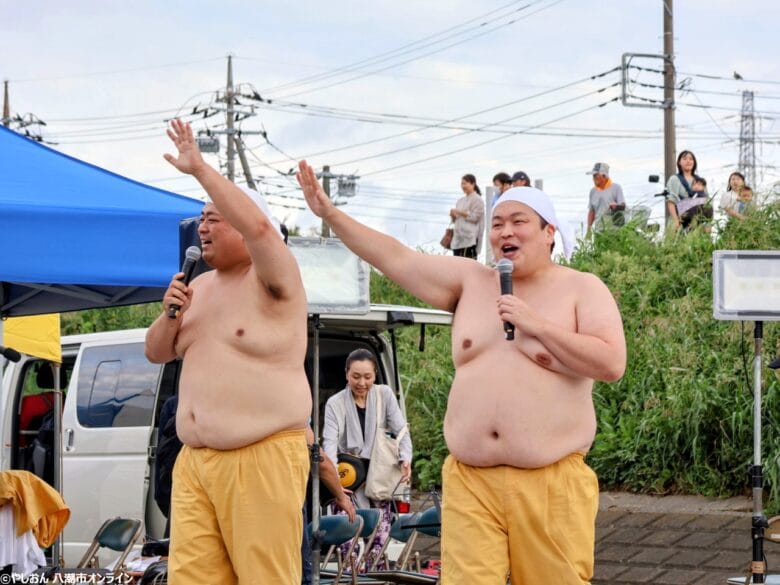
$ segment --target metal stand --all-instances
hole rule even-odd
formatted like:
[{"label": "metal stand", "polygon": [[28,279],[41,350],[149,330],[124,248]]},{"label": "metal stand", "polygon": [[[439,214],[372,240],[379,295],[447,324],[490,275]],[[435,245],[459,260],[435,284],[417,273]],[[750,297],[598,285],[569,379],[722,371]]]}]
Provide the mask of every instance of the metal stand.
[{"label": "metal stand", "polygon": [[313,340],[312,409],[312,427],[314,439],[311,449],[312,506],[311,515],[312,585],[320,585],[320,567],[321,547],[320,518],[321,514],[320,499],[320,478],[319,469],[320,455],[319,432],[320,354],[319,332],[322,327],[319,314],[313,314],[312,318],[313,328]]},{"label": "metal stand", "polygon": [[763,332],[763,322],[755,321],[754,342],[753,384],[754,388],[754,462],[749,468],[749,475],[752,487],[753,503],[753,509],[751,533],[752,537],[752,560],[751,565],[752,583],[765,583],[766,566],[763,549],[764,531],[769,525],[763,511],[763,477],[761,447],[761,405],[762,401],[761,386],[761,356]]}]

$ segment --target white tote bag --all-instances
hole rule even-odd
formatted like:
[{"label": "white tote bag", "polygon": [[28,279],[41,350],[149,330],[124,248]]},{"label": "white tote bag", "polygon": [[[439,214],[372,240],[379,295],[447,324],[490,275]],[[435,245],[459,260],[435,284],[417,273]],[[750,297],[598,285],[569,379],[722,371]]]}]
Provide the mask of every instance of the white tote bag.
[{"label": "white tote bag", "polygon": [[400,443],[407,431],[407,426],[404,427],[396,438],[391,437],[385,426],[385,418],[382,397],[383,391],[377,387],[377,427],[372,448],[370,462],[365,487],[365,493],[367,497],[374,500],[383,501],[391,500],[394,493],[401,481],[402,475],[402,470],[400,466]]}]

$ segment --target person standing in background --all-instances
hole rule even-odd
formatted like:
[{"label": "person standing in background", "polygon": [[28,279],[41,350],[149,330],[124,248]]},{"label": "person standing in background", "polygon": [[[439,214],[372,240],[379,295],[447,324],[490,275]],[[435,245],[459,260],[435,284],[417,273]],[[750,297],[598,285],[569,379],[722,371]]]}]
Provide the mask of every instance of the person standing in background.
[{"label": "person standing in background", "polygon": [[484,208],[479,187],[474,174],[467,174],[462,177],[461,185],[464,195],[456,202],[456,206],[450,210],[450,217],[453,222],[453,237],[451,247],[455,256],[460,256],[477,259],[477,245],[480,239],[480,229],[484,216]]}]

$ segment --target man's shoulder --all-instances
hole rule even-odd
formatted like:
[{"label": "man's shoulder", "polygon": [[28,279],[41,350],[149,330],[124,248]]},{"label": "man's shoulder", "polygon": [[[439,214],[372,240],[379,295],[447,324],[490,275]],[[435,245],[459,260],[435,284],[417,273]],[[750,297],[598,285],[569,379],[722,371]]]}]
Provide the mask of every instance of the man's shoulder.
[{"label": "man's shoulder", "polygon": [[556,264],[555,267],[559,278],[563,280],[568,285],[585,286],[604,285],[603,281],[598,276],[591,272],[581,271],[574,268]]}]

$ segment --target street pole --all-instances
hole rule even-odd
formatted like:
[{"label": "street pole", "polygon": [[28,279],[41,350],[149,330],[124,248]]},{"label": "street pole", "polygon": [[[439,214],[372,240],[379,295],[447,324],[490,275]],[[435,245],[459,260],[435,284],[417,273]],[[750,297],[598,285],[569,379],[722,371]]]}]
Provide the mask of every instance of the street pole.
[{"label": "street pole", "polygon": [[246,180],[248,188],[253,190],[257,190],[246,156],[243,140],[239,135],[235,140],[239,158]]},{"label": "street pole", "polygon": [[[673,0],[663,0],[664,53],[664,145],[665,177],[666,181],[677,172],[676,161],[675,99],[674,95],[675,85],[673,19]],[[665,219],[668,223],[669,215],[668,208],[665,204]]]},{"label": "street pole", "polygon": [[226,111],[227,141],[227,178],[232,182],[235,177],[235,166],[234,162],[235,154],[235,146],[233,133],[234,131],[234,94],[232,68],[232,56],[228,55],[228,65],[226,95],[226,100],[227,104]]},{"label": "street pole", "polygon": [[[330,187],[330,178],[331,178],[329,165],[325,165],[322,172],[323,188],[325,193],[329,199],[331,198]],[[323,218],[321,228],[321,238],[331,238],[329,225]]]},{"label": "street pole", "polygon": [[4,98],[3,109],[2,122],[5,127],[10,127],[10,111],[9,88],[9,81],[4,79]]}]

